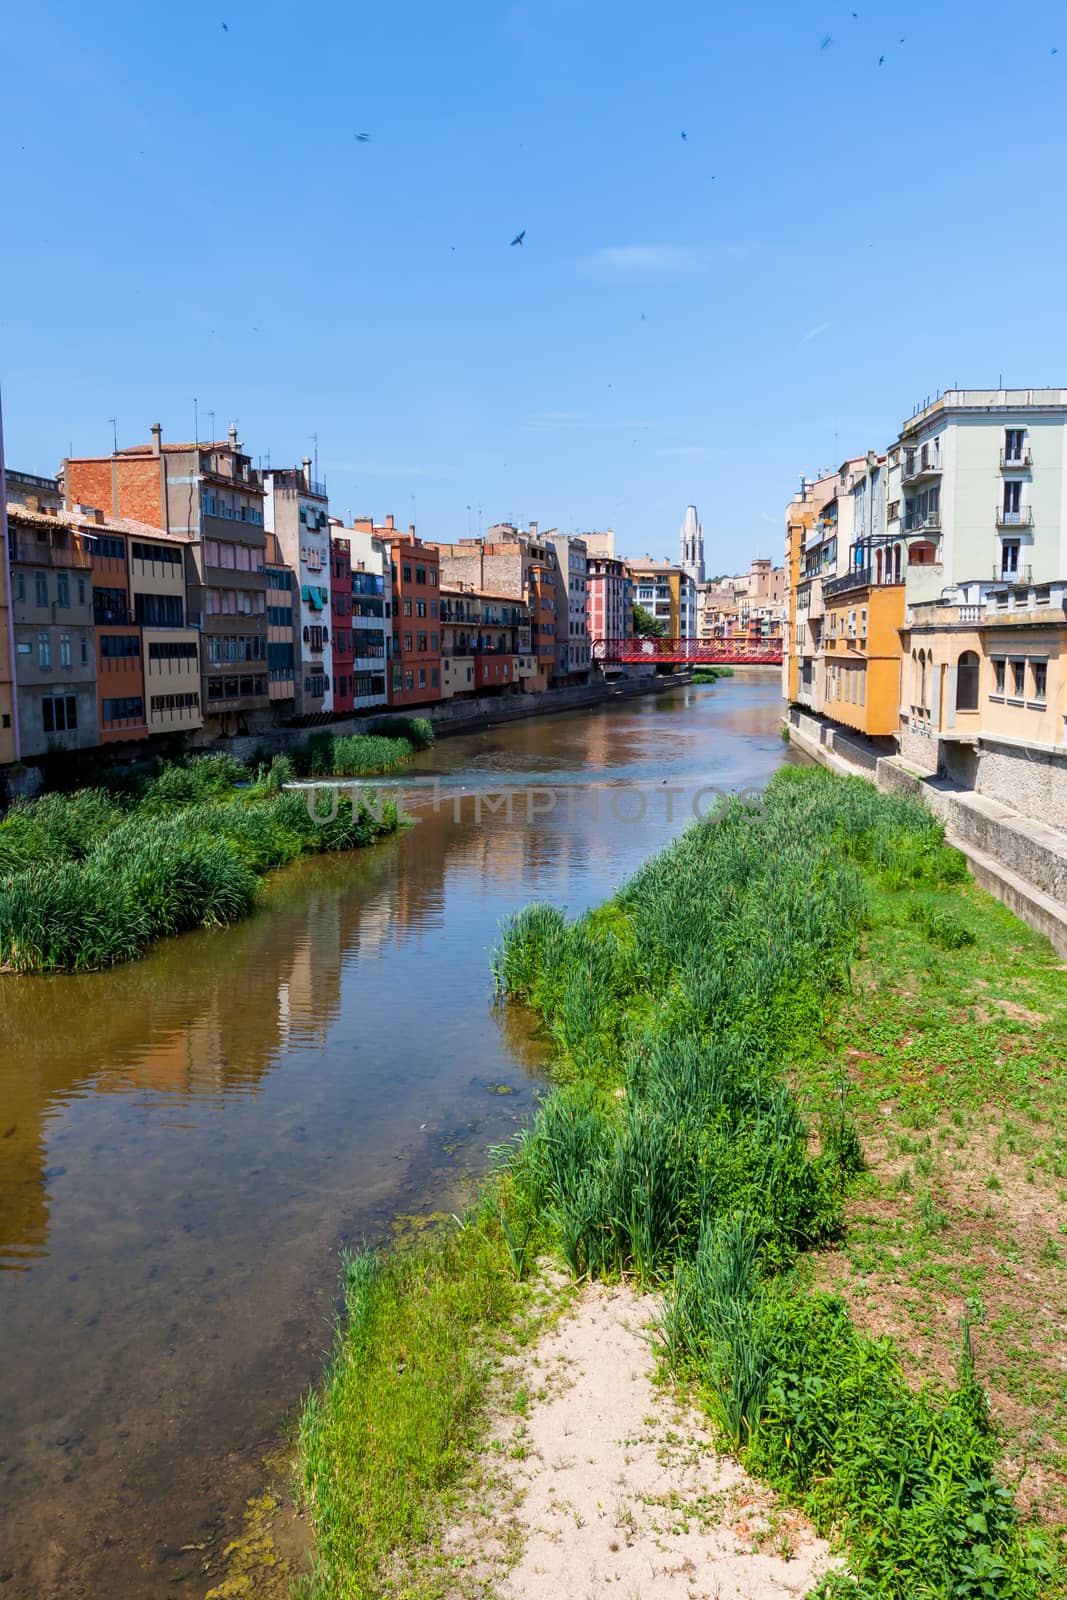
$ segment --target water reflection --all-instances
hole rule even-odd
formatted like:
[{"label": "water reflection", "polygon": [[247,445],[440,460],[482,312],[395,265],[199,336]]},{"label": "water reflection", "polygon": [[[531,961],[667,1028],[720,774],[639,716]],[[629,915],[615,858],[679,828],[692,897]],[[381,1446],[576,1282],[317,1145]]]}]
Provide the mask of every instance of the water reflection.
[{"label": "water reflection", "polygon": [[[256,1452],[319,1368],[330,1327],[338,1242],[383,1233],[395,1211],[451,1208],[488,1145],[510,1136],[529,1109],[543,1052],[527,1018],[493,1008],[488,956],[502,918],[535,896],[578,910],[601,899],[682,824],[651,804],[642,827],[562,806],[528,824],[521,805],[511,817],[424,811],[411,831],[354,856],[306,861],[273,879],[260,914],[235,929],[191,934],[114,973],[0,984],[0,1266],[0,1343],[0,1546],[17,1594],[201,1595],[204,1586],[181,1546],[211,1539],[257,1481]],[[548,720],[543,718],[445,742],[419,759],[419,775],[468,789],[504,780],[745,784],[764,780],[782,759],[776,685],[738,684]]]}]

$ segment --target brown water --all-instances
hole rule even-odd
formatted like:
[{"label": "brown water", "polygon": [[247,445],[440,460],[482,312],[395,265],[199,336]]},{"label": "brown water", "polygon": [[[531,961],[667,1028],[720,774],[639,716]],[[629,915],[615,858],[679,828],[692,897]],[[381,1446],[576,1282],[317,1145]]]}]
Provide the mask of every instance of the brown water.
[{"label": "brown water", "polygon": [[[0,1598],[86,1595],[98,1600],[188,1600],[205,1592],[202,1559],[186,1550],[234,1526],[285,1414],[317,1375],[330,1338],[339,1247],[385,1234],[396,1214],[453,1208],[490,1145],[509,1137],[530,1109],[538,1082],[539,1048],[522,1017],[493,1008],[488,958],[502,916],[539,897],[576,912],[601,900],[687,822],[694,790],[762,785],[785,758],[777,677],[758,675],[585,712],[535,719],[448,741],[419,758],[408,791],[439,776],[443,801],[409,831],[357,855],[298,863],[271,881],[262,911],[242,926],[170,940],[141,962],[97,976],[0,980],[0,1384]],[[474,819],[474,795],[501,792],[512,785],[513,807]]]}]

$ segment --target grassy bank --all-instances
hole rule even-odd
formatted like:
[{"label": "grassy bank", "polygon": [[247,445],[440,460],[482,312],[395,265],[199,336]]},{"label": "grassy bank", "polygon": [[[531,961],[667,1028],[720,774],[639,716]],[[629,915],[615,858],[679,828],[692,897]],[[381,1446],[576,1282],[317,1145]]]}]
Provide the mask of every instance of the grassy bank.
[{"label": "grassy bank", "polygon": [[[524,1303],[526,1267],[535,1249],[552,1248],[577,1277],[629,1274],[664,1291],[663,1338],[670,1364],[700,1392],[727,1446],[842,1542],[861,1594],[899,1600],[911,1595],[1031,1600],[1059,1585],[1048,1543],[1019,1513],[1005,1484],[1002,1443],[986,1401],[983,1332],[973,1315],[949,1329],[945,1381],[915,1384],[896,1345],[853,1315],[845,1298],[817,1284],[811,1263],[837,1259],[865,1161],[840,1068],[840,1021],[863,984],[884,919],[912,930],[936,964],[967,944],[985,907],[931,816],[915,804],[815,770],[784,769],[758,809],[735,802],[718,824],[700,824],[644,869],[607,905],[570,924],[550,906],[533,906],[513,919],[493,960],[501,992],[537,1010],[556,1047],[555,1088],[514,1146],[467,1226],[408,1256],[351,1263],[344,1324],[324,1388],[309,1405],[302,1431],[303,1482],[322,1560],[314,1593],[342,1596],[446,1593],[433,1562],[412,1574],[410,1550],[429,1546],[485,1414],[484,1376],[501,1331]],[[804,1080],[820,1093],[815,1123],[804,1115],[798,1088]]]},{"label": "grassy bank", "polygon": [[[0,967],[23,973],[97,969],[136,958],[155,940],[199,926],[228,924],[250,913],[263,875],[305,854],[349,849],[368,844],[399,825],[395,805],[386,801],[373,810],[341,796],[334,818],[324,823],[310,817],[306,795],[283,790],[298,769],[286,756],[253,773],[225,754],[169,764],[122,787],[82,789],[15,804],[0,823]],[[338,759],[345,774],[379,771],[410,759],[413,746],[405,739],[381,737],[309,745],[308,762]]]},{"label": "grassy bank", "polygon": [[691,682],[695,684],[706,684],[713,683],[722,678],[729,678],[734,676],[734,669],[728,666],[703,666],[698,668],[694,668],[691,674]]}]

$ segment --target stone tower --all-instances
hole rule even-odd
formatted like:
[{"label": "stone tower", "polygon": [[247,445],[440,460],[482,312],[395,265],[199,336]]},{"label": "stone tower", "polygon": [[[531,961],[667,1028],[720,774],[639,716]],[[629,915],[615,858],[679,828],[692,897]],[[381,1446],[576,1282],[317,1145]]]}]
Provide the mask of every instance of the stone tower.
[{"label": "stone tower", "polygon": [[702,527],[698,520],[696,505],[689,505],[687,509],[680,535],[680,565],[699,586],[705,582],[705,571]]}]

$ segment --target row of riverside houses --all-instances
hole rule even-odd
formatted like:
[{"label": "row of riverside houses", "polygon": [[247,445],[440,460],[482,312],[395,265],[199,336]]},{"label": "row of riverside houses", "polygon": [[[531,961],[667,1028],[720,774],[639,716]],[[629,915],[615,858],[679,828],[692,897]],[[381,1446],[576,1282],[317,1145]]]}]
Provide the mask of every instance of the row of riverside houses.
[{"label": "row of riverside houses", "polygon": [[913,414],[888,450],[849,458],[836,470],[803,485],[786,512],[788,646],[783,665],[785,694],[794,707],[861,734],[916,768],[1063,827],[1067,825],[1067,389],[997,390],[949,390]]},{"label": "row of riverside houses", "polygon": [[588,683],[594,675],[593,638],[631,633],[634,579],[607,535],[574,536],[498,523],[482,538],[442,544],[367,517],[346,524],[330,514],[325,485],[313,479],[310,459],[293,469],[256,468],[231,426],[226,440],[169,444],[156,424],[148,442],[98,457],[66,457],[55,479],[6,470],[7,559],[0,564],[0,765],[102,746],[205,746],[232,735],[261,733],[274,726],[308,727],[381,709],[425,708],[453,698],[540,692],[552,687]]}]

